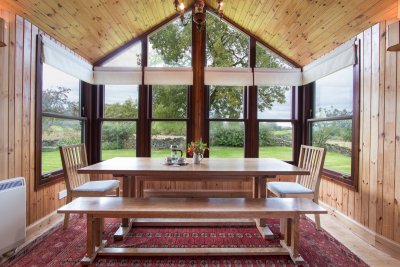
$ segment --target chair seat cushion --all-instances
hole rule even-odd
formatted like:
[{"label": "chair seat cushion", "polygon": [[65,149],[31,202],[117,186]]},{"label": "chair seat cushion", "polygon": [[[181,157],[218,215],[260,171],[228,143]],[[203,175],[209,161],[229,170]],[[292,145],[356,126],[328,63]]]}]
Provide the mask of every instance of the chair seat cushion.
[{"label": "chair seat cushion", "polygon": [[313,191],[297,183],[293,182],[271,182],[267,183],[268,190],[269,189],[274,192],[281,194],[308,194],[313,193]]},{"label": "chair seat cushion", "polygon": [[111,190],[114,188],[119,186],[119,181],[117,180],[104,180],[102,181],[91,181],[79,186],[72,191],[77,192],[106,192]]}]

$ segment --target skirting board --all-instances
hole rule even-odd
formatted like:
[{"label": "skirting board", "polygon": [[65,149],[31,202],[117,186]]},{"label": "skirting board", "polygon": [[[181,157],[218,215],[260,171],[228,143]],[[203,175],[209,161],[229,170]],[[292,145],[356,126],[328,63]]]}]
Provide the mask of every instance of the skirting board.
[{"label": "skirting board", "polygon": [[379,250],[391,256],[396,259],[400,260],[400,244],[381,235],[373,231],[352,219],[328,205],[322,202],[318,202],[321,206],[328,210],[329,214],[342,223],[347,226],[347,228],[351,231],[356,235],[369,244],[373,246]]}]

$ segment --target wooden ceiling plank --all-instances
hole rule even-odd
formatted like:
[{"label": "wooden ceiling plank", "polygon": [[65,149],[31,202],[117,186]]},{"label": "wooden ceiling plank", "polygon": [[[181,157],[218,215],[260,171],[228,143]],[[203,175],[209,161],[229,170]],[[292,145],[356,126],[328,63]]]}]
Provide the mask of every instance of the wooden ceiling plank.
[{"label": "wooden ceiling plank", "polygon": [[[365,27],[369,27],[385,17],[392,16],[387,12],[391,9],[387,5],[390,0],[382,0],[377,2],[374,6],[378,6],[382,13],[375,13],[375,8],[367,10],[363,9],[359,11],[363,13],[363,18],[359,17],[357,19],[358,14],[353,14],[354,18],[351,22],[355,25],[349,25],[349,23],[346,23],[341,20],[333,20],[327,25],[323,31],[315,31],[310,34],[311,45],[303,42],[303,44],[297,48],[299,49],[304,49],[307,47],[312,47],[313,54],[311,58],[313,60],[320,57],[322,52],[320,50],[328,52],[342,43],[350,39],[355,35],[348,37],[348,32],[359,32],[364,31]],[[370,23],[365,23],[363,19],[368,18],[373,18]],[[332,37],[334,37],[333,42],[321,41],[324,40],[332,40]],[[336,25],[339,27],[334,27],[334,31],[332,24]],[[316,42],[315,40],[322,40],[319,42]],[[342,38],[341,36],[347,36]]]},{"label": "wooden ceiling plank", "polygon": [[[332,50],[333,48],[350,39],[348,36],[347,31],[339,30],[330,35],[335,36],[335,40],[338,40],[337,44],[336,42],[330,46],[326,45],[326,43],[322,41],[318,43],[313,45],[313,60],[317,59]],[[370,16],[370,22],[369,26],[372,26],[378,22],[387,19],[395,19],[397,15],[397,4],[393,4],[386,9],[384,13],[376,13],[373,11],[367,11],[365,16]],[[364,31],[365,25],[358,25],[353,28],[353,30],[360,32]],[[377,3],[380,4],[382,3]]]},{"label": "wooden ceiling plank", "polygon": [[[56,23],[51,23],[45,22],[41,19],[47,18],[47,15],[42,13],[40,10],[31,8],[29,6],[25,6],[20,2],[16,3],[12,1],[8,1],[7,3],[4,3],[4,5],[8,4],[8,8],[19,15],[30,20],[34,24],[38,26],[43,30],[49,33],[58,40],[64,43],[69,43],[71,49],[77,52],[83,57],[87,59],[90,57],[83,51],[78,51],[79,46],[80,46],[78,41],[74,39],[66,37],[71,34],[61,26]],[[29,2],[32,4],[34,2]]]}]

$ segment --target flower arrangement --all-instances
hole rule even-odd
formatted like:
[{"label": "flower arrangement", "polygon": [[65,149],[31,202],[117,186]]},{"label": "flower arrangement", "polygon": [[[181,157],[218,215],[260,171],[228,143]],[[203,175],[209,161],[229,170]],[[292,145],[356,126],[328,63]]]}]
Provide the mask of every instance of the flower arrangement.
[{"label": "flower arrangement", "polygon": [[193,156],[193,154],[196,154],[203,155],[206,150],[209,150],[206,143],[203,143],[201,139],[197,141],[193,141],[190,143],[188,145],[187,151],[189,156]]}]

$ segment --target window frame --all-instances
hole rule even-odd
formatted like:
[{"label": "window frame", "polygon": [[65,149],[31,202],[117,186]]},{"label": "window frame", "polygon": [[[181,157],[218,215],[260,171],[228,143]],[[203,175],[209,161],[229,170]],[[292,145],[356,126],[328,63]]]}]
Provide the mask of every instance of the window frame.
[{"label": "window frame", "polygon": [[80,86],[80,116],[66,115],[42,111],[43,78],[43,74],[42,47],[42,39],[41,35],[37,35],[36,46],[36,60],[35,64],[36,70],[36,75],[35,88],[36,86],[35,107],[36,111],[35,118],[36,122],[35,127],[35,190],[37,190],[64,180],[64,173],[62,168],[43,174],[42,171],[42,135],[43,131],[42,126],[42,121],[43,117],[52,118],[74,120],[82,123],[81,142],[86,143],[88,139],[87,137],[88,121],[86,116],[85,118],[85,108],[86,98],[84,87],[85,89],[85,83],[79,80]]},{"label": "window frame", "polygon": [[353,87],[352,91],[353,95],[352,110],[353,111],[352,115],[332,117],[328,118],[315,118],[313,108],[314,97],[313,93],[315,89],[315,82],[312,83],[305,86],[305,98],[308,100],[305,106],[305,117],[304,136],[306,140],[306,144],[310,145],[312,142],[312,123],[317,122],[321,122],[343,120],[352,120],[352,142],[351,165],[351,172],[350,176],[334,170],[324,168],[322,171],[322,178],[326,179],[344,186],[355,191],[358,191],[359,170],[360,136],[360,74],[361,70],[358,58],[359,53],[359,45],[356,46],[357,57],[356,62],[353,66]]}]

